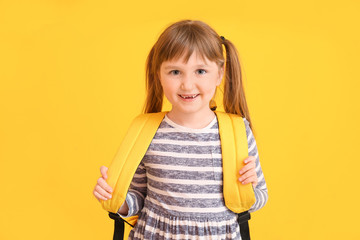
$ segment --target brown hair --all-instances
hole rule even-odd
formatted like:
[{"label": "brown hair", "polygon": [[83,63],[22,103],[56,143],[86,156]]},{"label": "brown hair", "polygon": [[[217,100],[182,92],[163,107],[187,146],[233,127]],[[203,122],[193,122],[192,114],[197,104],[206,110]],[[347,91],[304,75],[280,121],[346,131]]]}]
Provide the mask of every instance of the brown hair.
[{"label": "brown hair", "polygon": [[[246,118],[249,122],[252,129],[252,126],[242,81],[241,69],[236,48],[229,40],[222,38],[208,25],[200,21],[184,20],[175,23],[166,28],[152,48],[147,58],[146,69],[146,84],[147,96],[144,108],[144,113],[160,112],[162,109],[164,95],[159,76],[160,67],[163,62],[174,59],[178,59],[185,54],[185,62],[189,59],[194,50],[202,57],[215,62],[219,67],[223,67],[225,62],[225,77],[223,103],[224,108],[226,112],[239,115]],[[222,44],[224,44],[226,52],[226,64],[223,54]]]}]

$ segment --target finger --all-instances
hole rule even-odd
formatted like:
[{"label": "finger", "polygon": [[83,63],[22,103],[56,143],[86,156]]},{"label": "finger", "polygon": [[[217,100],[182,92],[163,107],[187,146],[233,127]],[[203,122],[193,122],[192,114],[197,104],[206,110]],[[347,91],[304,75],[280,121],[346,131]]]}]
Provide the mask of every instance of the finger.
[{"label": "finger", "polygon": [[100,169],[101,174],[104,179],[107,179],[107,174],[108,168],[105,166],[101,166]]},{"label": "finger", "polygon": [[105,200],[106,202],[107,198],[106,198],[96,191],[95,192],[95,189],[93,193],[95,197],[98,201],[103,200]]},{"label": "finger", "polygon": [[254,176],[252,176],[248,178],[241,182],[243,185],[251,183],[255,188],[258,182],[256,177]]},{"label": "finger", "polygon": [[258,181],[256,176],[251,176],[247,178],[241,182],[243,185],[250,183],[252,183],[254,187],[257,185]]},{"label": "finger", "polygon": [[100,186],[98,185],[95,186],[95,191],[101,195],[102,196],[109,199],[112,198],[112,195]]},{"label": "finger", "polygon": [[249,170],[249,169],[253,167],[255,168],[256,163],[255,165],[256,158],[253,156],[248,156],[244,161],[245,165],[240,171],[239,173],[242,174]]},{"label": "finger", "polygon": [[255,162],[251,162],[247,163],[241,170],[240,168],[239,174],[241,175],[252,169],[255,169],[256,165],[255,166]]},{"label": "finger", "polygon": [[244,161],[245,165],[246,164],[250,162],[255,162],[256,160],[255,156],[248,156]]},{"label": "finger", "polygon": [[239,181],[242,182],[243,182],[249,178],[254,177],[252,176],[256,176],[256,172],[254,171],[250,171],[252,170],[248,171],[245,173],[240,177],[239,176]]},{"label": "finger", "polygon": [[97,184],[102,188],[108,192],[111,193],[113,192],[113,190],[101,176],[97,181]]}]

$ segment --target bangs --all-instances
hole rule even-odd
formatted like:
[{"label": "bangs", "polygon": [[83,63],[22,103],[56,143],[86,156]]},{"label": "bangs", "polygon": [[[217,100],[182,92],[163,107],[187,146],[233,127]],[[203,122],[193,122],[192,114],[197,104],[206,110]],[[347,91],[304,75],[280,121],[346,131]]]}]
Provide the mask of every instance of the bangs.
[{"label": "bangs", "polygon": [[176,28],[177,29],[172,29],[159,38],[162,40],[159,44],[158,60],[160,64],[165,61],[176,60],[181,59],[179,58],[184,57],[185,64],[189,60],[190,56],[195,52],[205,61],[205,59],[216,62],[218,65],[222,65],[224,61],[222,50],[222,46],[219,42],[217,34],[210,31],[204,31],[203,26],[199,26],[195,24],[189,24]]}]

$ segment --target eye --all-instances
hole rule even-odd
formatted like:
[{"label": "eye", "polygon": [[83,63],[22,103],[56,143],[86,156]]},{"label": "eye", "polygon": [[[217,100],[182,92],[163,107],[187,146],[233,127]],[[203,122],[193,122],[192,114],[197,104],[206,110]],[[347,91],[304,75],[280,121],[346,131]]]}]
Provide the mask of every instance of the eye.
[{"label": "eye", "polygon": [[203,69],[198,69],[197,72],[198,74],[202,75],[206,73],[207,71]]},{"label": "eye", "polygon": [[169,73],[172,75],[179,75],[180,73],[180,71],[178,70],[171,70]]}]

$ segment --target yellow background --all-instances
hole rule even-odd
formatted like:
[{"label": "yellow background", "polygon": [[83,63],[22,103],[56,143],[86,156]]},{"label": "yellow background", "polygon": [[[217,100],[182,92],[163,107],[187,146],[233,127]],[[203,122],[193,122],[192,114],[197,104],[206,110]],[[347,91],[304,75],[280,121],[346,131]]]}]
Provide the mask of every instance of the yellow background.
[{"label": "yellow background", "polygon": [[256,240],[321,239],[360,239],[359,216],[359,129],[359,57],[360,51],[359,22],[360,1],[289,1],[285,0],[259,1],[189,1],[88,1],[80,0],[26,1],[4,0],[0,2],[0,139],[1,172],[0,177],[0,239],[112,239],[113,223],[91,194],[102,165],[109,165],[132,118],[141,111],[144,99],[144,64],[148,52],[163,29],[172,22],[187,18],[204,20],[219,33],[235,43],[239,51],[244,72],[246,93],[262,165],[269,191],[269,201],[263,209],[253,214],[250,224],[252,237]]}]

